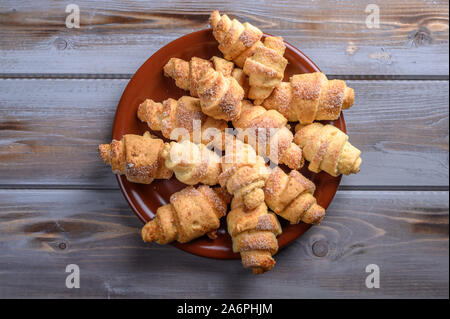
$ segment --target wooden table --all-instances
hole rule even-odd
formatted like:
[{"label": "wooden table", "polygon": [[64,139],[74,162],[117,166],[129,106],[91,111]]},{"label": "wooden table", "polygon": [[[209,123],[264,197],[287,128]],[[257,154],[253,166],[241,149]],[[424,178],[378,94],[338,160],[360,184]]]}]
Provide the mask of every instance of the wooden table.
[{"label": "wooden table", "polygon": [[[75,1],[81,12],[81,28],[66,28],[66,2],[2,0],[0,6],[0,297],[89,297],[204,298],[312,298],[335,297],[341,298],[448,297],[449,293],[449,81],[448,1],[377,0],[380,11],[380,28],[367,28],[365,7],[373,0],[311,1],[139,1]],[[272,34],[280,35],[307,55],[332,78],[344,78],[357,94],[356,105],[345,113],[350,141],[364,152],[361,174],[345,177],[323,223],[313,228],[293,244],[278,253],[275,271],[256,277],[242,268],[239,261],[221,261],[192,256],[173,247],[143,244],[138,234],[141,225],[123,198],[111,171],[98,159],[97,144],[110,141],[114,112],[123,91],[134,71],[158,49],[179,36],[206,27],[209,13],[214,8],[249,22]],[[66,289],[67,264],[78,264],[81,272],[81,289]],[[380,267],[380,288],[368,289],[365,283],[369,263]]]}]

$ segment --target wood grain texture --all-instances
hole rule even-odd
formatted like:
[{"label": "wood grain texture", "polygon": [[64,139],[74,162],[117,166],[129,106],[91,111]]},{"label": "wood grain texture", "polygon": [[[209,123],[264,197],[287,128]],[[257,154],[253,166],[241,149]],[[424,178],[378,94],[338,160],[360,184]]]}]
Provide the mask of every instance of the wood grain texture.
[{"label": "wood grain texture", "polygon": [[[92,187],[116,187],[116,182],[109,168],[102,163],[97,154],[97,146],[110,140],[115,109],[128,80],[59,80],[18,79],[0,81],[0,185],[56,185]],[[342,185],[355,186],[448,186],[448,119],[448,82],[442,81],[347,81],[357,91],[357,101],[353,108],[344,112],[351,143],[363,150],[363,163],[359,174],[343,178]]]},{"label": "wood grain texture", "polygon": [[[183,298],[313,298],[317,297],[360,298],[403,297],[448,298],[449,277],[448,240],[448,192],[386,192],[340,191],[327,211],[328,215],[320,226],[316,226],[291,245],[279,252],[276,257],[277,263],[274,270],[258,277],[243,269],[239,261],[222,261],[197,257],[168,246],[142,243],[138,233],[141,225],[117,190],[0,190],[0,297],[137,297],[160,298],[170,297]],[[79,265],[81,272],[81,289],[65,289],[65,266],[72,263]],[[376,263],[381,269],[381,289],[369,289],[365,288],[366,265]],[[320,241],[329,251],[323,258],[315,255],[312,246]]]},{"label": "wood grain texture", "polygon": [[68,29],[65,25],[67,3],[44,0],[37,1],[7,0],[0,3],[0,73],[6,74],[29,73],[78,73],[131,74],[154,52],[169,42],[184,34],[207,27],[207,19],[212,9],[216,8],[243,21],[248,21],[269,33],[282,36],[289,42],[307,54],[325,73],[352,75],[439,76],[448,78],[449,67],[448,60],[448,1],[405,0],[381,0],[376,2],[380,9],[380,28],[367,29],[365,8],[372,0],[314,1],[214,1],[91,1],[83,0],[77,1],[81,11],[81,29]]},{"label": "wood grain texture", "polygon": [[[37,298],[55,297],[112,298],[125,297],[174,298],[449,298],[449,173],[448,0],[379,0],[381,28],[367,29],[365,7],[373,0],[237,1],[218,1],[78,0],[81,13],[81,29],[68,29],[65,25],[67,3],[56,1],[2,0],[0,4],[0,298],[26,297]],[[350,142],[363,151],[361,174],[342,178],[342,187],[329,207],[325,220],[276,255],[277,265],[273,271],[258,277],[243,269],[239,261],[220,261],[193,256],[169,246],[142,243],[139,234],[141,225],[118,190],[113,174],[97,157],[97,144],[109,141],[116,107],[129,78],[144,61],[165,44],[187,33],[205,28],[210,11],[215,8],[243,21],[248,21],[269,33],[279,35],[305,53],[327,74],[352,80],[347,83],[356,90],[356,105],[345,113]],[[81,289],[65,289],[66,266],[73,262],[81,267]],[[365,266],[376,263],[381,269],[381,289],[367,289]]]}]

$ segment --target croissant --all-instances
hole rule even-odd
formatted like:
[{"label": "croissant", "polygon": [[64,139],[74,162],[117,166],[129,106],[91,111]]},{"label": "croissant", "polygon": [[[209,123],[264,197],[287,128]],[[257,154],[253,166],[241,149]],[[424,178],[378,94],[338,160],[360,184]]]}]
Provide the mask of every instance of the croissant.
[{"label": "croissant", "polygon": [[207,70],[211,68],[221,73],[226,77],[233,77],[244,90],[244,97],[246,99],[249,88],[248,78],[241,68],[234,68],[234,63],[219,57],[215,56],[208,60],[210,61],[193,56],[189,62],[178,58],[171,58],[164,67],[164,75],[175,80],[176,86],[182,89],[190,91],[190,95],[194,97],[198,97],[198,83]]},{"label": "croissant", "polygon": [[291,77],[289,82],[281,82],[272,92],[272,94],[261,104],[267,109],[273,109],[278,111],[286,117],[290,121],[298,121],[302,124],[309,124],[317,120],[335,120],[339,117],[341,110],[350,108],[354,102],[354,90],[348,87],[344,81],[340,80],[328,80],[323,73],[317,72],[315,73],[299,74]]},{"label": "croissant", "polygon": [[249,145],[238,140],[233,137],[227,136],[225,144],[225,154],[222,158],[221,162],[222,172],[219,176],[219,182],[222,187],[226,188],[229,193],[237,200],[242,200],[246,208],[251,209],[255,208],[264,202],[264,195],[263,188],[269,172],[262,157],[258,156],[253,148]]},{"label": "croissant", "polygon": [[315,187],[314,183],[309,180],[296,170],[291,170],[288,176],[281,168],[276,167],[267,180],[264,190],[266,204],[278,215],[291,222],[291,224],[297,224],[300,222],[311,224],[317,224],[321,222],[325,214],[325,209],[318,204],[314,196]]},{"label": "croissant", "polygon": [[[147,123],[150,129],[156,131],[161,131],[163,136],[166,138],[179,141],[183,137],[175,133],[180,133],[180,129],[184,129],[186,133],[190,133],[190,140],[197,140],[205,145],[209,143],[218,136],[212,132],[207,132],[210,130],[223,133],[227,126],[226,121],[217,120],[207,116],[202,112],[199,99],[187,96],[184,96],[177,100],[169,98],[161,103],[155,102],[150,99],[146,99],[143,103],[139,105],[137,115],[140,120]],[[196,130],[195,121],[198,121],[200,130]],[[196,134],[201,135],[197,138]]]},{"label": "croissant", "polygon": [[169,204],[159,207],[154,218],[143,227],[141,234],[144,242],[155,242],[159,244],[166,244],[175,241],[185,243],[209,233],[214,234],[220,225],[219,219],[225,215],[227,210],[227,199],[219,189],[213,189],[205,185],[201,185],[196,188],[189,186],[178,192],[171,195]]},{"label": "croissant", "polygon": [[214,36],[219,43],[219,49],[224,55],[225,59],[234,61],[249,77],[250,90],[248,94],[248,98],[256,100],[256,104],[260,104],[260,102],[269,96],[272,91],[283,79],[287,61],[284,57],[285,46],[281,37],[277,37],[267,36],[263,44],[260,40],[262,36],[262,31],[248,23],[241,24],[236,18],[232,20],[226,15],[222,15],[216,10],[210,15],[210,24],[212,28]]},{"label": "croissant", "polygon": [[198,82],[197,92],[200,100],[202,112],[214,118],[228,121],[236,119],[240,116],[242,101],[244,97],[244,91],[235,78],[230,76],[226,77],[222,73],[210,68],[203,75]]},{"label": "croissant", "polygon": [[242,24],[236,19],[231,20],[226,14],[222,15],[216,10],[212,12],[209,20],[212,30],[213,35],[219,44],[219,49],[223,54],[225,59],[235,62],[236,65],[241,68],[243,67],[246,59],[254,54],[256,48],[262,45],[260,40],[263,34],[262,31],[247,22]]},{"label": "croissant", "polygon": [[215,152],[210,150],[204,144],[195,144],[187,140],[185,140],[180,143],[172,142],[170,144],[166,144],[161,155],[165,160],[165,166],[173,171],[177,179],[182,182],[189,185],[194,185],[200,183],[210,185],[214,185],[218,184],[218,177],[221,172],[221,165],[220,158]]},{"label": "croissant", "polygon": [[337,128],[331,125],[324,125],[320,123],[314,123],[306,126],[297,125],[294,140],[303,150],[303,154],[306,160],[310,162],[308,168],[311,171],[317,173],[322,170],[333,176],[337,176],[341,174],[347,175],[359,172],[362,160],[360,156],[361,151],[356,148],[348,142],[348,135],[344,133]]},{"label": "croissant", "polygon": [[232,72],[232,76],[238,83],[242,88],[244,91],[244,99],[247,99],[249,90],[250,89],[249,80],[247,76],[242,69],[238,68],[234,68]]},{"label": "croissant", "polygon": [[213,56],[210,60],[215,70],[222,73],[225,76],[232,76],[232,73],[235,67],[234,63],[225,59],[221,58],[217,56]]},{"label": "croissant", "polygon": [[252,210],[246,210],[241,199],[235,197],[232,201],[231,206],[231,210],[227,216],[228,232],[232,238],[232,246],[234,252],[239,252],[241,256],[243,267],[252,269],[254,274],[259,274],[270,270],[274,267],[275,261],[272,257],[278,250],[278,242],[276,237],[283,232],[276,215],[268,211],[266,204],[262,203]]},{"label": "croissant", "polygon": [[161,139],[153,138],[147,131],[143,136],[131,134],[124,135],[120,141],[114,140],[109,144],[103,144],[99,145],[98,150],[103,161],[110,166],[115,174],[125,175],[128,181],[137,183],[148,184],[152,183],[154,179],[169,179],[172,175],[172,171],[166,168],[164,164],[164,160],[161,155],[165,143]]},{"label": "croissant", "polygon": [[284,72],[288,62],[283,56],[285,51],[285,46],[282,38],[269,36],[265,38],[264,45],[259,45],[252,56],[246,59],[243,69],[244,72],[248,75],[250,88],[248,95],[249,99],[254,99],[256,105],[260,105],[263,100],[269,97],[275,87],[283,81]]},{"label": "croissant", "polygon": [[285,164],[292,169],[299,169],[303,164],[302,151],[297,145],[293,143],[293,133],[286,127],[287,121],[285,117],[275,110],[267,110],[261,106],[254,106],[246,102],[243,105],[243,110],[239,119],[232,122],[233,126],[243,130],[242,135],[238,137],[253,146],[260,155],[267,156],[273,163],[278,164],[280,163]]}]

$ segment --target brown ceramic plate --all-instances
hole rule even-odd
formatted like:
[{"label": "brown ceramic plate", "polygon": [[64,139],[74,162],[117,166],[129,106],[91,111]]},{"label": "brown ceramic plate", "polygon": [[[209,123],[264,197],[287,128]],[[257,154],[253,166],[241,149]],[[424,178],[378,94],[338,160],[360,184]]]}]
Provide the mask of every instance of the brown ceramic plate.
[{"label": "brown ceramic plate", "polygon": [[[189,93],[176,87],[173,80],[163,76],[163,67],[171,57],[176,57],[188,60],[194,56],[208,59],[215,55],[222,56],[218,49],[218,45],[212,35],[211,30],[202,30],[184,36],[170,43],[159,50],[144,63],[134,75],[127,86],[119,103],[115,116],[112,138],[118,140],[125,134],[142,134],[149,128],[137,119],[136,114],[139,104],[147,98],[159,101],[169,98],[178,98]],[[117,176],[118,183],[123,194],[134,212],[144,223],[152,219],[157,208],[168,203],[171,194],[182,189],[186,186],[174,178],[167,180],[158,180],[149,185],[145,185],[128,182],[124,176]],[[239,258],[239,254],[232,252],[231,239],[226,230],[225,220],[223,221],[218,238],[214,240],[203,237],[186,244],[175,243],[174,246],[190,253],[206,257],[225,259]],[[305,166],[302,170],[303,174],[314,182],[316,186],[315,195],[320,205],[327,208],[336,193],[341,177],[332,177],[326,173],[314,174],[308,171]],[[293,74],[321,71],[310,59],[292,45],[286,43],[286,49],[285,56],[289,62],[286,69],[285,82]],[[290,225],[280,217],[283,232],[278,238],[280,248],[285,246],[303,234],[311,226],[307,224]],[[340,118],[332,123],[343,131],[346,131],[344,120],[342,114]],[[151,132],[157,135],[161,137],[160,132]]]}]

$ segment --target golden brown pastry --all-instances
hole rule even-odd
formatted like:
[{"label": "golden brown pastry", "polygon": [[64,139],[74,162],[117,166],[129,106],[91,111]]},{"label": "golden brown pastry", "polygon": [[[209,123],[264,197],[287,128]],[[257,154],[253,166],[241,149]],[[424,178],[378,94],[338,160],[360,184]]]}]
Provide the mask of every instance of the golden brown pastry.
[{"label": "golden brown pastry", "polygon": [[99,145],[98,150],[103,161],[110,166],[115,174],[125,175],[128,181],[137,183],[150,184],[155,179],[169,179],[172,175],[172,171],[166,168],[164,164],[164,160],[161,155],[165,143],[160,139],[152,137],[147,131],[143,136],[131,134],[124,135],[120,141],[114,140],[109,144],[103,144]]},{"label": "golden brown pastry", "polygon": [[362,160],[360,156],[361,151],[356,148],[348,142],[348,135],[344,133],[334,126],[330,125],[324,125],[320,123],[315,123],[304,126],[297,124],[294,142],[302,148],[305,159],[310,162],[308,168],[311,171],[317,173],[322,170],[333,176],[337,176],[341,174],[349,175],[359,172]]},{"label": "golden brown pastry", "polygon": [[256,104],[258,104],[268,97],[274,88],[282,81],[287,61],[284,57],[285,46],[281,37],[275,37],[269,36],[264,40],[264,44],[261,40],[263,32],[249,23],[241,23],[235,19],[231,20],[226,14],[222,15],[216,10],[211,15],[209,21],[213,31],[213,35],[219,43],[219,49],[224,55],[225,59],[234,61],[249,77],[250,90],[248,94],[248,98],[256,100]]},{"label": "golden brown pastry", "polygon": [[243,135],[238,137],[253,146],[260,155],[267,156],[274,164],[285,164],[292,169],[299,169],[303,164],[302,151],[297,145],[293,143],[293,133],[286,127],[287,121],[285,117],[275,110],[267,110],[261,106],[254,106],[247,102],[243,104],[243,110],[239,119],[232,122],[233,126],[243,130]]},{"label": "golden brown pastry", "polygon": [[[180,141],[182,137],[176,133],[183,129],[190,134],[191,140],[195,141],[199,140],[204,144],[210,143],[218,134],[213,135],[208,133],[208,129],[215,129],[222,133],[227,127],[227,123],[221,120],[217,120],[207,116],[202,112],[199,99],[187,96],[184,96],[177,100],[169,98],[161,103],[155,102],[150,99],[145,100],[138,108],[137,116],[141,121],[146,122],[150,129],[156,131],[161,131],[164,138]],[[195,130],[194,121],[197,121],[200,125],[201,130]]]},{"label": "golden brown pastry", "polygon": [[198,82],[208,69],[213,69],[221,73],[226,77],[233,77],[244,90],[244,98],[246,97],[249,89],[248,78],[245,74],[242,69],[234,67],[234,63],[219,57],[215,56],[208,60],[210,61],[196,57],[191,58],[190,62],[177,58],[171,58],[164,67],[164,75],[175,80],[176,86],[182,89],[190,91],[190,95],[194,97],[198,97]]},{"label": "golden brown pastry", "polygon": [[176,86],[182,89],[190,91],[190,95],[194,97],[198,97],[197,90],[197,84],[199,80],[203,75],[205,71],[213,67],[212,62],[201,58],[196,57],[192,57],[189,62],[178,58],[171,58],[164,67],[164,75],[171,78],[175,80]]},{"label": "golden brown pastry", "polygon": [[272,109],[276,110],[282,114],[290,121],[298,121],[302,124],[309,124],[317,120],[335,120],[339,117],[341,110],[350,108],[354,102],[354,90],[348,87],[344,81],[340,80],[328,80],[323,73],[317,72],[315,73],[299,74],[291,77],[289,82],[281,82],[272,92],[272,94],[261,104],[267,109]]},{"label": "golden brown pastry", "polygon": [[285,51],[285,46],[282,38],[270,36],[265,38],[264,44],[257,47],[253,55],[246,60],[243,69],[244,72],[248,75],[250,88],[248,95],[249,98],[255,100],[255,105],[260,105],[263,100],[269,97],[275,87],[280,84],[284,77],[284,72],[288,62],[283,56]]},{"label": "golden brown pastry", "polygon": [[211,61],[215,70],[222,73],[226,77],[230,76],[234,78],[243,89],[244,91],[244,98],[247,98],[249,89],[250,89],[249,83],[249,79],[248,77],[241,68],[237,68],[234,63],[219,57],[215,56],[211,58]]},{"label": "golden brown pastry", "polygon": [[235,66],[233,62],[228,61],[222,58],[215,56],[213,56],[210,60],[214,69],[219,72],[220,72],[225,76],[231,76]]},{"label": "golden brown pastry", "polygon": [[235,78],[230,76],[226,77],[222,73],[210,68],[203,75],[198,82],[197,92],[200,100],[202,112],[216,119],[228,121],[234,120],[240,116],[242,101],[244,97],[244,91]]},{"label": "golden brown pastry", "polygon": [[196,188],[189,186],[182,190],[173,194],[170,198],[170,203],[158,208],[155,217],[144,226],[141,233],[144,242],[155,242],[159,244],[166,244],[175,241],[185,243],[209,233],[213,233],[219,228],[220,224],[219,219],[225,215],[227,210],[227,199],[219,189],[213,189],[205,185],[201,185]]},{"label": "golden brown pastry", "polygon": [[189,185],[194,185],[200,183],[210,185],[214,185],[218,184],[218,178],[221,171],[221,158],[215,152],[210,150],[204,144],[195,144],[187,140],[186,140],[179,143],[173,142],[166,144],[161,155],[165,160],[165,166],[173,171],[177,179],[182,182]]},{"label": "golden brown pastry", "polygon": [[235,78],[239,85],[243,88],[244,92],[244,99],[247,99],[248,97],[248,93],[250,89],[249,80],[247,76],[242,69],[238,68],[234,68],[232,72],[232,77]]},{"label": "golden brown pastry", "polygon": [[290,171],[289,175],[284,172],[281,168],[276,167],[267,180],[264,190],[266,204],[278,215],[291,222],[291,224],[297,224],[301,222],[312,224],[317,224],[321,222],[325,214],[325,209],[317,204],[316,198],[313,196],[315,189],[314,183],[306,178],[299,172],[295,170]]},{"label": "golden brown pastry", "polygon": [[266,180],[270,172],[265,165],[263,158],[257,155],[255,151],[251,146],[240,141],[231,136],[227,136],[225,144],[225,154],[222,158],[221,162],[222,166],[222,172],[219,176],[219,182],[222,187],[226,188],[229,193],[237,200],[242,200],[246,208],[251,209],[255,208],[264,202],[264,195],[263,188]]},{"label": "golden brown pastry", "polygon": [[276,237],[282,233],[281,227],[275,214],[269,212],[265,203],[262,203],[253,209],[247,210],[243,204],[242,199],[234,197],[232,201],[231,210],[227,216],[228,232],[232,238],[233,248],[233,252],[239,252],[241,256],[243,267],[252,269],[254,274],[259,274],[270,270],[274,267],[275,261],[272,256],[278,252],[278,242]]},{"label": "golden brown pastry", "polygon": [[262,44],[260,40],[263,34],[261,30],[248,23],[241,24],[238,20],[234,19],[232,20],[225,14],[221,16],[219,12],[216,10],[211,13],[209,21],[212,29],[213,35],[219,44],[219,49],[223,54],[225,59],[236,62],[235,63],[238,67],[242,68],[247,58],[253,55],[256,48]]}]

